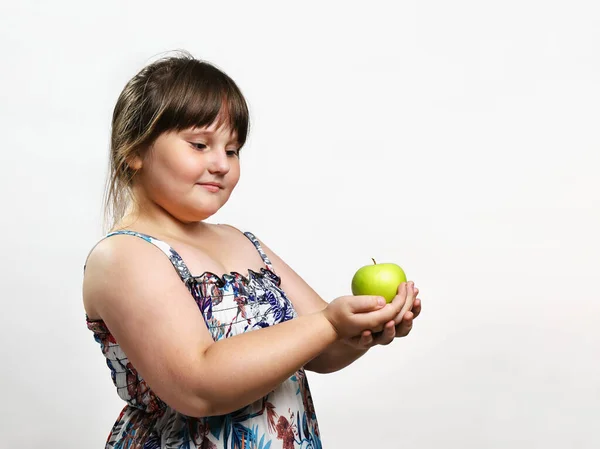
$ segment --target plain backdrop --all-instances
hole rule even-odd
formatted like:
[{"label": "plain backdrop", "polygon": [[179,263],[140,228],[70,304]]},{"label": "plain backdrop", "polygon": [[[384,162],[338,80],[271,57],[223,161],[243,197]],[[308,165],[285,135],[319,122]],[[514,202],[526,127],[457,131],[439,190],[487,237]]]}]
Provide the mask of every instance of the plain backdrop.
[{"label": "plain backdrop", "polygon": [[0,184],[3,207],[0,236],[2,249],[0,335],[0,448],[101,448],[122,407],[98,344],[86,327],[80,293],[85,254],[101,236],[101,202],[107,164],[110,118],[116,98],[130,76],[166,51],[184,49],[219,66],[235,79],[247,97],[252,113],[251,137],[242,154],[242,179],[230,202],[211,221],[229,223],[257,234],[328,300],[349,293],[352,273],[372,260],[399,263],[422,291],[423,311],[409,337],[376,349],[344,371],[329,375],[309,374],[325,448],[499,449],[508,448],[600,448],[600,292],[598,274],[600,267],[600,7],[596,1],[472,0],[383,2],[141,1],[92,3],[64,1],[2,1],[0,8]]}]

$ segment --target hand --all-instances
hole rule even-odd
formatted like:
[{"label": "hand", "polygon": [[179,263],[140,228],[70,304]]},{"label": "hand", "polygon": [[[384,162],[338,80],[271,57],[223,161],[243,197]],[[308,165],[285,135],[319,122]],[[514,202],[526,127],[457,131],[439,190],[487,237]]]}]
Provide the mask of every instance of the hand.
[{"label": "hand", "polygon": [[348,338],[361,333],[362,329],[382,329],[388,323],[392,323],[392,329],[395,317],[402,311],[405,302],[405,298],[396,299],[387,305],[383,298],[375,296],[345,296],[337,298],[333,301],[321,312],[331,324],[340,339]]},{"label": "hand", "polygon": [[392,321],[388,322],[382,327],[364,330],[359,334],[350,338],[344,339],[345,343],[359,350],[366,350],[377,345],[388,345],[396,338],[404,337],[408,335],[412,329],[413,321],[421,312],[421,300],[417,297],[419,290],[415,288],[413,282],[400,285],[396,296],[393,301],[403,305],[400,312]]},{"label": "hand", "polygon": [[404,315],[399,314],[394,320],[396,333],[395,337],[398,338],[407,336],[410,332],[412,330],[413,320],[418,317],[421,312],[421,300],[417,297],[419,292],[418,288],[414,288],[414,301],[411,310],[407,311]]}]

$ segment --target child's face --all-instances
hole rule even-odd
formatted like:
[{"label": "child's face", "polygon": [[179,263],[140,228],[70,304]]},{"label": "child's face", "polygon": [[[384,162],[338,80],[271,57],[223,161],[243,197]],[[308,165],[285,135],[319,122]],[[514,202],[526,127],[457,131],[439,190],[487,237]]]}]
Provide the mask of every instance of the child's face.
[{"label": "child's face", "polygon": [[181,221],[190,222],[203,220],[216,213],[227,201],[238,182],[240,174],[240,165],[236,137],[226,125],[213,124],[208,127],[169,132],[159,136],[144,158],[134,162],[141,165],[137,180],[137,187],[145,198]]}]

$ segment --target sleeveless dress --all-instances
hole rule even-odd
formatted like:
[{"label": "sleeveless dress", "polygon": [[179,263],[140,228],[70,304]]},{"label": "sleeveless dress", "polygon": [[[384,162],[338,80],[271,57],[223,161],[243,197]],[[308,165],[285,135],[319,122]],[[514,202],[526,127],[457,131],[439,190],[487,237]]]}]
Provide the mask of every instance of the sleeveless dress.
[{"label": "sleeveless dress", "polygon": [[[118,417],[108,437],[105,448],[120,449],[309,449],[321,449],[319,430],[311,394],[304,369],[299,370],[270,393],[253,403],[226,415],[197,418],[184,415],[173,409],[156,396],[131,363],[102,320],[91,320],[86,317],[88,329],[92,331],[103,352],[118,394],[127,404]],[[266,266],[258,272],[248,270],[247,276],[236,272],[219,276],[209,271],[197,276],[192,275],[178,253],[166,243],[148,235],[130,231],[115,231],[104,237],[122,234],[138,237],[155,246],[167,256],[192,296],[214,341],[277,324],[295,318],[298,314],[280,286],[281,282],[255,236],[249,232],[243,233],[255,246]]]}]

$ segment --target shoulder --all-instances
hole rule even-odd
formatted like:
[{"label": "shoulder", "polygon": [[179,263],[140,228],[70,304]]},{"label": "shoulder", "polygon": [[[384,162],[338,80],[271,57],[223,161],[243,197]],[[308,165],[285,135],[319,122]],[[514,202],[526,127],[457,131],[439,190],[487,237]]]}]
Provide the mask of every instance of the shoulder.
[{"label": "shoulder", "polygon": [[[109,297],[119,297],[124,293],[133,293],[137,286],[145,285],[150,278],[154,281],[161,282],[181,282],[165,252],[169,247],[160,241],[152,238],[145,238],[124,234],[106,236],[91,249],[85,264],[83,283],[83,297],[87,312],[89,316],[95,315],[97,303]],[[164,248],[160,248],[161,242]]]},{"label": "shoulder", "polygon": [[221,223],[213,225],[215,230],[223,235],[231,237],[243,237],[246,232],[235,226],[230,224]]},{"label": "shoulder", "polygon": [[239,228],[229,224],[217,224],[219,225],[214,225],[216,230],[220,235],[222,237],[230,241],[242,244],[243,245],[248,245],[249,241],[255,244],[260,243],[256,236],[252,232],[245,230]]},{"label": "shoulder", "polygon": [[110,269],[115,267],[124,268],[130,263],[140,264],[144,266],[153,265],[158,260],[164,259],[172,250],[167,244],[162,241],[151,236],[135,232],[128,232],[124,234],[109,234],[100,240],[91,250],[85,264],[85,274],[103,269]]}]

